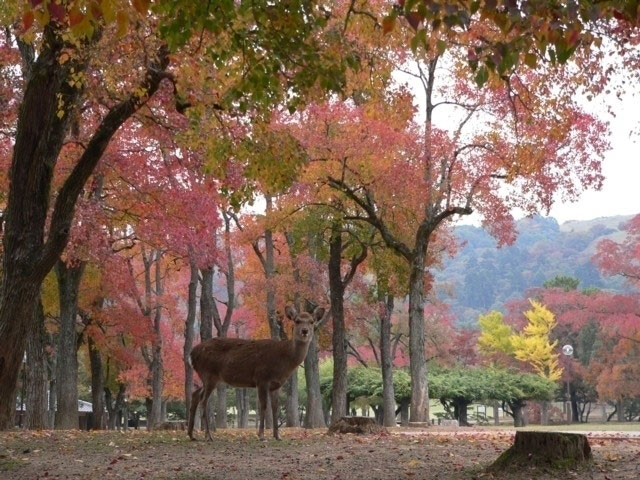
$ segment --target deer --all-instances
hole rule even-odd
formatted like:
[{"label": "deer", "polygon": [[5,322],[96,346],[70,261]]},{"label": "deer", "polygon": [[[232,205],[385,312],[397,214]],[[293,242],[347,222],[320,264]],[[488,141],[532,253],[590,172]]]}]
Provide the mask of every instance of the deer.
[{"label": "deer", "polygon": [[[215,338],[202,342],[193,348],[190,355],[191,365],[202,381],[202,385],[193,392],[189,415],[188,435],[191,440],[195,440],[193,433],[196,411],[199,403],[203,414],[206,441],[213,441],[210,431],[208,412],[208,400],[217,383],[222,382],[230,386],[244,388],[257,388],[259,404],[259,426],[258,437],[264,441],[264,427],[267,402],[267,395],[270,395],[273,421],[273,435],[276,440],[280,440],[278,425],[279,392],[294,370],[305,360],[314,331],[315,324],[324,317],[325,309],[317,306],[312,314],[298,311],[293,306],[286,306],[285,311],[286,317],[294,323],[292,339],[278,340],[269,339],[259,340],[250,340],[234,338]],[[212,429],[216,432],[215,422]]]}]

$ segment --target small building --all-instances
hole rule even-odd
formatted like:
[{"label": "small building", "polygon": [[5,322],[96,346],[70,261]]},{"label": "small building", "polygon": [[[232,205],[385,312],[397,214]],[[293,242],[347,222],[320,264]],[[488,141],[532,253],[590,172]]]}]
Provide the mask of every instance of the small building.
[{"label": "small building", "polygon": [[[78,406],[79,429],[84,430],[88,430],[92,428],[93,410],[92,403],[78,399]],[[26,411],[26,405],[16,404],[15,421],[15,426],[20,427],[24,426],[24,418]]]}]

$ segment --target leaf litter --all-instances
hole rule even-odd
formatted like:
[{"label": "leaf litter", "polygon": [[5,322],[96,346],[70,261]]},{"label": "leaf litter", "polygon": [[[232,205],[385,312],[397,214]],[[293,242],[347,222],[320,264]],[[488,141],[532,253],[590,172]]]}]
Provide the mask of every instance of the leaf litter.
[{"label": "leaf litter", "polygon": [[280,479],[293,480],[332,479],[395,480],[400,478],[456,480],[488,478],[509,480],[570,478],[615,479],[637,479],[640,471],[640,440],[628,438],[618,440],[598,439],[591,442],[594,454],[593,467],[587,472],[566,471],[561,473],[534,468],[501,474],[488,474],[483,470],[512,442],[511,435],[438,435],[432,432],[422,435],[402,435],[395,431],[390,434],[370,436],[343,435],[329,436],[322,430],[283,429],[283,441],[259,442],[253,430],[229,430],[215,433],[213,442],[193,442],[175,432],[47,432],[0,432],[0,478],[22,479],[91,479],[95,477],[137,479],[208,479],[243,480],[247,478],[270,480]]}]

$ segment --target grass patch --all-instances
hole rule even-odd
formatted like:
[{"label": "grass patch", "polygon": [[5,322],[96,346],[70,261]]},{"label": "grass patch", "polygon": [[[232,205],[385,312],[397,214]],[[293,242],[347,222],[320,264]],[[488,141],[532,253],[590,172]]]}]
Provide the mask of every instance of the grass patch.
[{"label": "grass patch", "polygon": [[625,422],[623,423],[612,422],[608,423],[586,423],[570,424],[548,425],[531,425],[524,427],[520,427],[516,429],[513,425],[488,425],[478,426],[478,428],[490,430],[537,431],[565,432],[568,431],[590,431],[605,432],[609,431],[616,432],[640,432],[640,422]]},{"label": "grass patch", "polygon": [[640,432],[640,423],[637,422],[633,423],[587,423],[558,425],[537,425],[520,428],[517,430],[534,431],[555,431],[559,432],[566,431],[596,431],[601,432],[612,431],[635,432]]},{"label": "grass patch", "polygon": [[18,459],[9,457],[4,455],[0,455],[0,472],[9,472],[17,470],[22,466],[24,462]]}]

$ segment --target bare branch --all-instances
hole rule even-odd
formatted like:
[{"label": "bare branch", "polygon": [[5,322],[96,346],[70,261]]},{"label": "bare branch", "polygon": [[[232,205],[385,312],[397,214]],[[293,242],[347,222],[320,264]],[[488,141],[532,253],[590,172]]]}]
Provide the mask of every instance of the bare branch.
[{"label": "bare branch", "polygon": [[364,367],[369,368],[369,366],[357,350],[349,340],[347,338],[347,345],[348,349],[347,353],[353,356],[358,362],[364,366]]},{"label": "bare branch", "polygon": [[412,252],[407,246],[394,236],[377,214],[376,210],[369,197],[365,200],[358,196],[353,189],[348,186],[343,181],[328,177],[328,183],[331,187],[344,193],[347,197],[355,202],[367,215],[367,217],[350,217],[360,219],[374,226],[380,233],[387,246],[391,248],[410,262],[412,256]]}]

